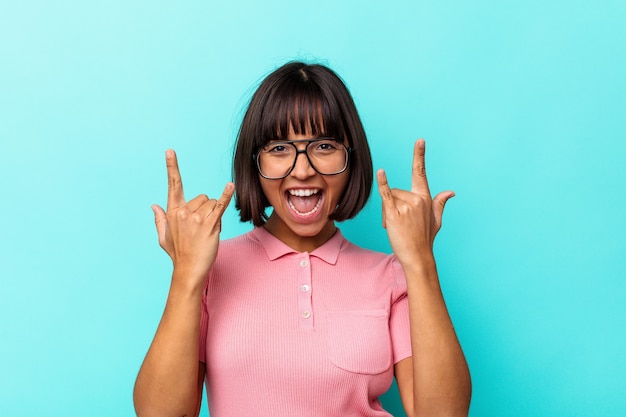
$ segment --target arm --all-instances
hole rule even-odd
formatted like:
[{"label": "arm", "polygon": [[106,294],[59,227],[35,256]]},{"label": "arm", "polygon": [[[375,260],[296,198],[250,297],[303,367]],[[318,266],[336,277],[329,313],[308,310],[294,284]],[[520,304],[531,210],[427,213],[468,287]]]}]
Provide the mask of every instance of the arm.
[{"label": "arm", "polygon": [[186,202],[184,198],[181,179],[175,154],[170,149],[167,153],[166,161],[168,174],[168,196],[167,213],[160,206],[153,206],[159,243],[172,259],[174,266],[170,289],[162,319],[135,382],[134,395],[135,410],[138,416],[197,416],[200,408],[205,367],[198,359],[200,324],[200,311],[203,291],[206,277],[215,260],[218,248],[221,217],[232,196],[234,189],[232,183],[228,184],[219,200],[210,199],[204,194]]},{"label": "arm", "polygon": [[409,306],[411,343],[413,356],[397,363],[395,373],[404,408],[408,416],[467,416],[471,395],[471,381],[467,364],[447,310],[441,291],[432,248],[435,236],[440,229],[443,210],[446,201],[455,195],[451,192],[444,192],[431,199],[425,172],[424,161],[425,145],[423,139],[415,143],[411,191],[390,189],[384,171],[380,170],[377,174],[379,189],[383,202],[383,225],[387,230],[392,248],[403,268],[406,277]]}]

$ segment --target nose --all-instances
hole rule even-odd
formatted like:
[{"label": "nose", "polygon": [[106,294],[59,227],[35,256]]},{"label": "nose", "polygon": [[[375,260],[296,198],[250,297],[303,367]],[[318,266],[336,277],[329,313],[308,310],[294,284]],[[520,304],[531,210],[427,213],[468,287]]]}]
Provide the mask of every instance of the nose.
[{"label": "nose", "polygon": [[316,174],[315,170],[312,166],[310,162],[306,153],[306,149],[298,149],[296,155],[295,164],[293,169],[290,174],[292,176],[300,180],[305,179]]}]

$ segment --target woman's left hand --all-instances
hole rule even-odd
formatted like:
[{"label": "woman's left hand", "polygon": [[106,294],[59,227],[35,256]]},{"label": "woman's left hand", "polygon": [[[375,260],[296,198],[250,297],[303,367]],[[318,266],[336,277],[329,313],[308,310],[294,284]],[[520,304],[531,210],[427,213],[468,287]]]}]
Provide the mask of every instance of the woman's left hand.
[{"label": "woman's left hand", "polygon": [[415,142],[412,169],[412,185],[410,191],[390,188],[384,170],[378,170],[377,175],[378,188],[382,199],[383,227],[386,228],[392,249],[402,265],[414,265],[426,256],[432,257],[432,250],[434,239],[441,226],[444,207],[447,200],[454,196],[454,191],[444,191],[431,198],[425,168],[425,142],[422,138]]}]

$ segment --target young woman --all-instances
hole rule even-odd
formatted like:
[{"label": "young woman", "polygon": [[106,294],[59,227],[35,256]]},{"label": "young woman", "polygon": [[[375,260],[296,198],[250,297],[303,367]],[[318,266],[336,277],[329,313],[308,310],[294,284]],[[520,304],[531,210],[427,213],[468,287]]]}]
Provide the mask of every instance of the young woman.
[{"label": "young woman", "polygon": [[[424,167],[425,141],[415,143],[411,191],[390,188],[383,170],[376,172],[384,222],[394,255],[387,255],[360,248],[344,239],[334,222],[353,218],[368,200],[373,178],[372,163],[365,133],[351,96],[340,78],[327,67],[294,62],[277,69],[262,82],[251,101],[240,128],[234,161],[234,178],[218,200],[202,195],[186,202],[174,151],[167,150],[168,192],[167,210],[153,205],[160,244],[172,259],[174,268],[164,314],[136,381],[134,393],[135,408],[139,416],[198,416],[205,381],[211,416],[292,416],[389,416],[377,398],[389,389],[394,375],[407,416],[467,416],[472,388],[468,368],[441,294],[432,248],[446,201],[454,195],[450,190],[431,198]],[[220,219],[235,191],[241,221],[252,221],[255,229],[239,237],[219,242]]]}]

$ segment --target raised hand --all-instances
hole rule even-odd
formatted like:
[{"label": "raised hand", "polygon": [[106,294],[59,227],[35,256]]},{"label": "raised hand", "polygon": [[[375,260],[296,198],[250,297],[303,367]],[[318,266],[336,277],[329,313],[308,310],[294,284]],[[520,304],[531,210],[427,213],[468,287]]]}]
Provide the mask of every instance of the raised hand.
[{"label": "raised hand", "polygon": [[205,278],[216,257],[219,241],[219,234],[221,230],[221,218],[234,193],[234,184],[228,182],[220,199],[209,199],[206,195],[202,194],[187,202],[185,201],[182,183],[176,156],[173,150],[167,150],[166,155],[166,162],[168,177],[168,188],[167,211],[157,205],[152,206],[155,216],[156,227],[160,245],[172,259],[175,270],[184,271],[184,275],[196,278],[200,284],[200,280]]},{"label": "raised hand", "polygon": [[454,196],[453,191],[444,191],[431,198],[425,170],[425,142],[422,138],[415,142],[412,169],[412,185],[410,191],[389,188],[386,174],[382,169],[377,172],[377,179],[379,191],[382,198],[383,226],[387,229],[388,236],[394,253],[403,265],[409,265],[425,255],[432,256],[432,248],[435,236],[441,227],[444,207],[448,199]]}]

